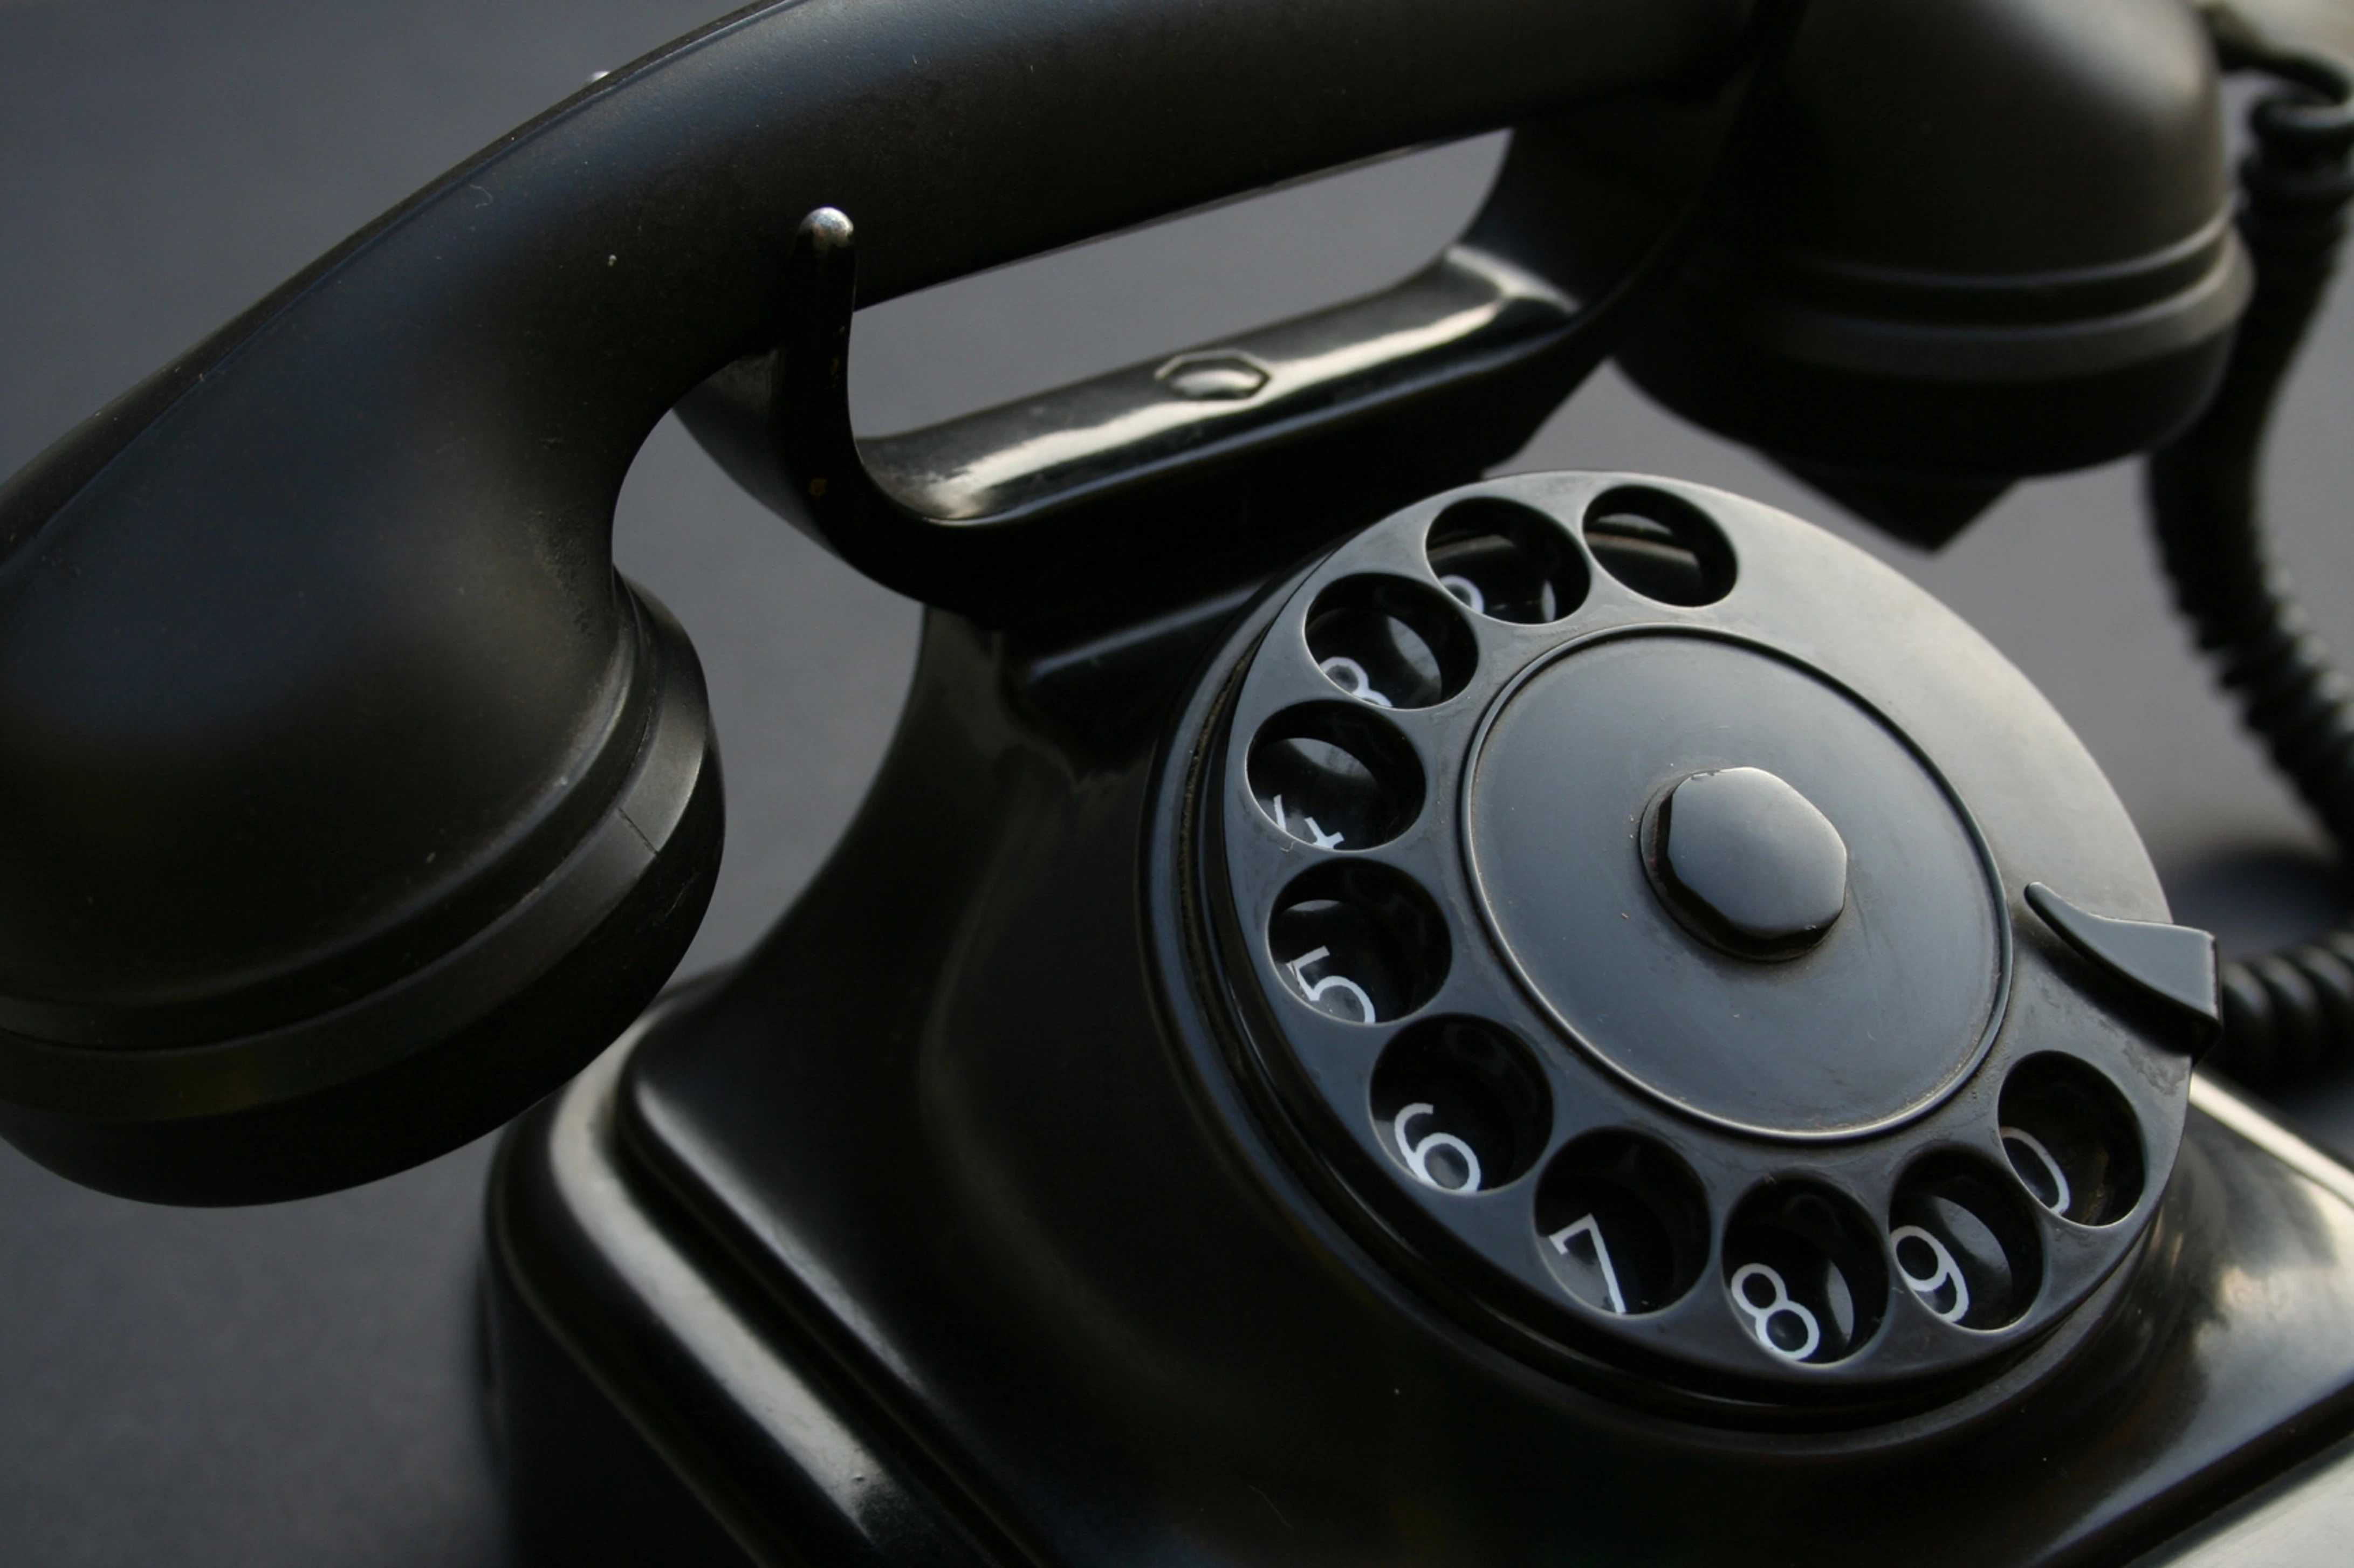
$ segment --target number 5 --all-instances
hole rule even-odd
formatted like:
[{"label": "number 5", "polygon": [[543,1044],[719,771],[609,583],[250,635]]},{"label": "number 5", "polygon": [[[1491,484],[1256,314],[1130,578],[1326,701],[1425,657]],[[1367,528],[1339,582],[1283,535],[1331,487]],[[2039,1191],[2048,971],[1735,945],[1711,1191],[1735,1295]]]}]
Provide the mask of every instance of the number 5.
[{"label": "number 5", "polygon": [[1337,991],[1353,1001],[1361,1016],[1355,1022],[1370,1024],[1378,1021],[1373,1001],[1363,988],[1346,977],[1331,974],[1311,982],[1303,972],[1306,966],[1331,956],[1329,948],[1320,947],[1287,963],[1285,967],[1289,969],[1306,999],[1331,1014],[1333,1010],[1322,1007],[1321,1000],[1327,991]]}]

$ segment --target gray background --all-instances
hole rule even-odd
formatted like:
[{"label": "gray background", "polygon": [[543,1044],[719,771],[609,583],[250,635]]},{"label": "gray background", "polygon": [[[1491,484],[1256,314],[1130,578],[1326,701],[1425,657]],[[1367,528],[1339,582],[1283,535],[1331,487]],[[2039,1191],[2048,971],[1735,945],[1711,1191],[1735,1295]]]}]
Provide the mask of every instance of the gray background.
[{"label": "gray background", "polygon": [[[0,1559],[15,1564],[489,1564],[510,1559],[470,1383],[468,1307],[487,1140],[408,1174],[332,1198],[249,1211],[181,1213],[77,1191],[0,1148]],[[705,5],[672,0],[0,0],[0,474],[417,184],[581,82],[704,19]],[[1866,537],[1752,457],[1674,424],[1606,374],[1562,410],[1514,467],[1592,466],[1667,471],[1747,492],[1838,526],[1946,597],[2018,661],[2085,736],[2144,828],[2184,919],[2216,927],[2232,948],[2292,937],[2337,908],[2338,885],[2315,833],[2240,736],[2167,608],[2125,467],[2023,486],[1940,558]],[[1386,284],[1427,257],[1475,208],[1498,153],[1492,139],[1420,155],[895,302],[859,318],[853,388],[862,429],[901,428]],[[690,970],[738,952],[811,872],[873,771],[910,671],[916,609],[843,569],[733,492],[673,426],[663,427],[631,473],[618,527],[620,561],[683,616],[705,659],[725,749],[731,804],[727,866]],[[2354,374],[2354,301],[2336,309],[2296,379],[2272,471],[2284,553],[2326,634],[2354,647],[2354,540],[2339,524],[2354,466],[2344,415]],[[2354,1127],[2354,1091],[2327,1086],[2296,1108],[2327,1135]]]}]

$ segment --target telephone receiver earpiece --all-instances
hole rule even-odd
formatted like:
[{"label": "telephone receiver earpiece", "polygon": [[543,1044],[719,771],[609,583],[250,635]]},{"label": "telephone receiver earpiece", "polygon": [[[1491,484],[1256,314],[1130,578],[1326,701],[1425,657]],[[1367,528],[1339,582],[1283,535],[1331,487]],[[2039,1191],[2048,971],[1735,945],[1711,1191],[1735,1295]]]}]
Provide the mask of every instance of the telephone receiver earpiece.
[{"label": "telephone receiver earpiece", "polygon": [[[718,772],[695,656],[677,625],[611,569],[612,506],[638,446],[673,406],[739,480],[874,577],[993,625],[1066,640],[1256,580],[1407,500],[1508,457],[1672,283],[1728,181],[1727,147],[1837,205],[1844,146],[1873,127],[1768,91],[1800,12],[1792,0],[1477,0],[941,5],[805,0],[747,9],[600,80],[421,191],[55,445],[0,489],[0,813],[23,825],[0,850],[0,1135],[75,1181],[159,1202],[237,1203],[300,1195],[387,1174],[488,1130],[584,1065],[647,1003],[683,953],[708,897],[722,836]],[[1509,125],[1522,127],[1490,203],[1463,241],[1390,294],[930,430],[859,442],[843,405],[850,309],[1244,192],[1405,148]],[[2113,178],[2152,151],[2213,142],[2212,61],[2169,0],[2150,0],[2161,41],[2120,52],[2031,0],[1988,0],[1959,31],[2033,68],[1988,115],[2020,113],[2084,151],[2039,165],[1999,137],[1974,162],[1965,123],[1888,230],[1854,225],[1841,243],[1910,237],[1914,268],[2008,276],[2045,263],[1916,215],[1997,179],[2026,182],[2055,213],[2088,181],[2119,191],[2062,234],[2084,266],[2194,242],[2228,206],[2212,156],[2169,182]],[[2084,306],[2173,320],[2173,332],[2111,345],[2115,368],[2187,351],[2220,363],[2235,306],[2177,309],[2181,268]],[[1632,185],[1590,145],[1596,124],[1661,93],[1659,168]],[[1851,23],[1793,70],[1827,94],[1890,27]],[[2100,439],[2137,442],[2190,416],[2206,385],[2194,374]],[[1875,68],[1941,81],[1954,31],[1905,42]],[[1840,388],[1765,309],[1734,327]],[[1819,14],[1886,22],[1910,0],[1820,0]],[[2052,369],[2015,356],[1980,401]],[[1893,352],[1863,371],[1902,384],[1923,358]],[[1987,324],[1964,310],[1930,361]]]}]

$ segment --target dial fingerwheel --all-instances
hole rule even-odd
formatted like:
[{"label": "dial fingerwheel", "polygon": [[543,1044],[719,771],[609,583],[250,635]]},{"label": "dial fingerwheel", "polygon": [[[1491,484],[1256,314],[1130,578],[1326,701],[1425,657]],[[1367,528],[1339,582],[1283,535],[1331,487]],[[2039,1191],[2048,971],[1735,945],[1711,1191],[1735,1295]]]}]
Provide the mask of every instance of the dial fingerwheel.
[{"label": "dial fingerwheel", "polygon": [[[2200,1023],[2182,977],[2199,938],[2171,927],[2138,841],[2087,754],[2022,677],[1961,622],[1893,572],[1798,520],[1717,491],[1631,475],[1553,473],[1495,481],[1422,503],[1357,536],[1289,588],[1225,707],[1222,770],[1203,800],[1210,897],[1249,1047],[1240,1058],[1277,1129],[1363,1238],[1510,1348],[1568,1376],[1596,1367],[1723,1399],[1864,1409],[2002,1368],[2068,1320],[2133,1254],[2173,1164]],[[2131,956],[2147,949],[2174,967],[2140,983]]]}]

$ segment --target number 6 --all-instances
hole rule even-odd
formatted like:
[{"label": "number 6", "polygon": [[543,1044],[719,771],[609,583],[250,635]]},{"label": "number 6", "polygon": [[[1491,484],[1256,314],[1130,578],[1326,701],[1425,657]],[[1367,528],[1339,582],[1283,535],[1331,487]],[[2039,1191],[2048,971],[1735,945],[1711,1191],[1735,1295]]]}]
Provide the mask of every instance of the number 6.
[{"label": "number 6", "polygon": [[[1477,1155],[1465,1141],[1452,1134],[1436,1130],[1416,1142],[1410,1140],[1406,1125],[1416,1118],[1434,1113],[1432,1104],[1418,1102],[1402,1108],[1393,1121],[1394,1133],[1412,1173],[1422,1182],[1442,1192],[1469,1192],[1479,1191],[1483,1172]],[[1436,1179],[1428,1170],[1427,1162],[1433,1151],[1441,1149],[1452,1150],[1465,1165],[1467,1175],[1460,1187],[1447,1187]]]}]

